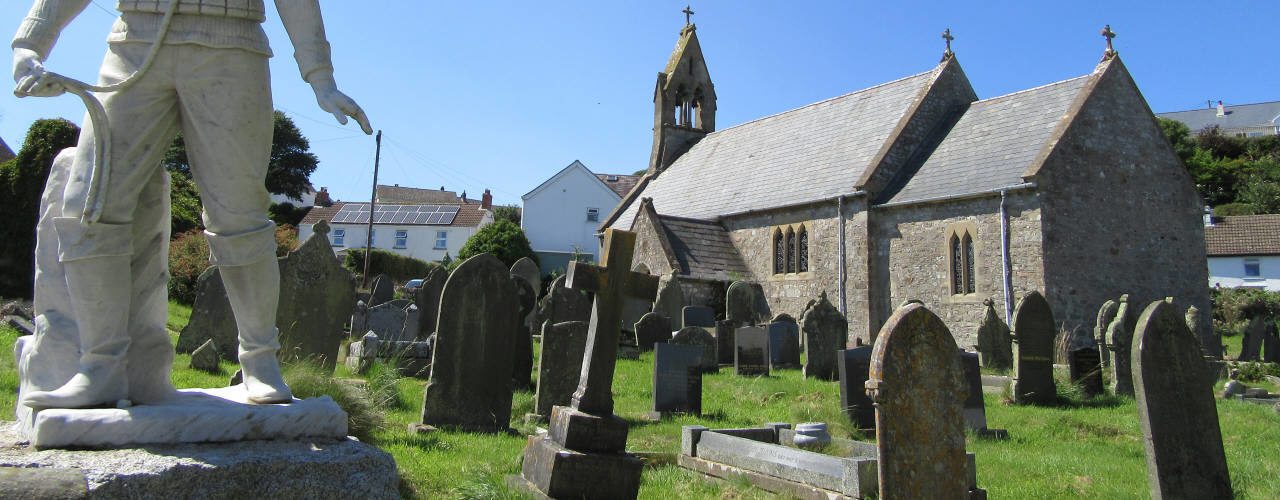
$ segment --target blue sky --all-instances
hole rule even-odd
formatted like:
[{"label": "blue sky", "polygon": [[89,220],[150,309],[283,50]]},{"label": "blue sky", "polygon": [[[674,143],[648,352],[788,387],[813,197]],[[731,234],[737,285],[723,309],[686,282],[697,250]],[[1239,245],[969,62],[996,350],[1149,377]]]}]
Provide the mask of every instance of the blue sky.
[{"label": "blue sky", "polygon": [[[664,66],[684,21],[684,1],[445,2],[418,0],[322,0],[339,85],[365,108],[375,128],[385,130],[380,182],[464,191],[474,198],[489,187],[499,203],[519,203],[520,196],[577,158],[597,173],[629,173],[647,167],[652,135],[652,92],[656,73]],[[923,71],[935,66],[944,47],[939,32],[950,26],[956,37],[953,48],[980,97],[986,98],[1089,73],[1105,49],[1098,30],[1109,22],[1118,36],[1114,43],[1155,112],[1194,109],[1219,98],[1229,104],[1280,100],[1280,65],[1275,64],[1280,1],[1041,2],[1015,1],[776,2],[715,0],[693,4],[694,18],[718,95],[717,125],[723,128]],[[315,105],[313,95],[297,74],[290,46],[272,7],[266,26],[277,54],[272,63],[276,107],[291,115],[322,162],[311,180],[345,201],[368,198],[375,143],[352,126],[341,127]],[[94,78],[113,17],[114,0],[95,0],[64,33],[47,66],[52,70],[84,79]],[[84,112],[77,98],[19,99],[0,91],[0,136],[16,150],[33,119],[62,116],[80,123]],[[30,5],[29,0],[6,0],[0,7],[0,33],[12,33]]]}]

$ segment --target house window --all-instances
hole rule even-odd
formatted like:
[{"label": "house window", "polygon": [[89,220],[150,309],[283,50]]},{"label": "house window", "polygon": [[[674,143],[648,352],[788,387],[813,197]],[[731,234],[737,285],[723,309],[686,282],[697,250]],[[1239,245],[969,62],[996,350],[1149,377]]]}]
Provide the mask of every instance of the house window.
[{"label": "house window", "polygon": [[953,295],[962,295],[976,293],[975,254],[971,227],[955,227],[948,230],[947,242],[950,284],[950,290]]},{"label": "house window", "polygon": [[396,230],[395,235],[394,248],[403,249],[407,247],[407,230]]},{"label": "house window", "polygon": [[804,225],[776,227],[773,232],[773,268],[774,274],[804,273],[809,271],[808,234]]},{"label": "house window", "polygon": [[447,241],[448,231],[437,231],[436,236],[434,248],[437,249],[447,249]]},{"label": "house window", "polygon": [[341,247],[345,246],[345,229],[334,229],[332,232],[332,240],[331,245],[334,246]]},{"label": "house window", "polygon": [[592,222],[598,222],[599,218],[599,208],[588,208],[587,210],[586,217],[587,221]]},{"label": "house window", "polygon": [[1244,260],[1244,274],[1246,279],[1261,279],[1260,259],[1249,258]]},{"label": "house window", "polygon": [[774,274],[781,274],[785,272],[785,259],[786,249],[781,230],[775,229],[773,238],[774,254],[774,262],[773,266]]}]

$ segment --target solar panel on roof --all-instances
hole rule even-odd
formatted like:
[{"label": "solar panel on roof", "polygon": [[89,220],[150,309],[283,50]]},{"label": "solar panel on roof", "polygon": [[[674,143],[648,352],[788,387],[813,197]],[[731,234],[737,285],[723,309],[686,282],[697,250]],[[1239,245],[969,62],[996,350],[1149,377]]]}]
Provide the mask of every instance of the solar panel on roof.
[{"label": "solar panel on roof", "polygon": [[456,210],[451,213],[442,213],[442,218],[440,223],[446,225],[452,224],[457,214]]}]

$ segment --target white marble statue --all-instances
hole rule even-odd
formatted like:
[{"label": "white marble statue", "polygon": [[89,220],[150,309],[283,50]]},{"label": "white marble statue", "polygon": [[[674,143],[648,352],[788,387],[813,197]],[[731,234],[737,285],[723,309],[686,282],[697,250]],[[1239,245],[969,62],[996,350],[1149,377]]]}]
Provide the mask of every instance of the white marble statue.
[{"label": "white marble statue", "polygon": [[[80,95],[91,109],[77,146],[59,154],[45,191],[38,230],[36,291],[37,335],[18,344],[21,385],[19,416],[32,409],[89,407],[157,403],[177,395],[169,379],[173,353],[165,327],[169,211],[167,177],[159,163],[176,133],[183,132],[193,175],[201,193],[212,264],[219,266],[236,320],[246,401],[261,404],[289,402],[293,398],[281,375],[276,353],[279,346],[275,324],[279,279],[275,255],[274,224],[266,217],[270,199],[264,185],[272,139],[273,121],[268,66],[271,50],[261,25],[267,14],[260,0],[118,0],[120,15],[111,32],[98,86],[88,86],[45,70],[43,64],[63,27],[88,6],[90,0],[37,0],[13,40],[15,93],[20,96],[55,96],[67,91]],[[311,84],[320,106],[344,124],[352,116],[367,134],[372,131],[362,109],[336,87],[318,0],[276,0],[277,11],[290,37],[303,79]]]}]

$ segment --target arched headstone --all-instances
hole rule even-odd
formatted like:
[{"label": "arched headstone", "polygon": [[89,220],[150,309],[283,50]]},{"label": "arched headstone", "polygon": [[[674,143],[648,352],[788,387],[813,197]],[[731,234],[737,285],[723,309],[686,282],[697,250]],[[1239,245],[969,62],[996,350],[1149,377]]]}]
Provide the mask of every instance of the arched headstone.
[{"label": "arched headstone", "polygon": [[1055,382],[1053,376],[1053,363],[1054,341],[1056,330],[1052,312],[1047,301],[1038,291],[1031,291],[1018,304],[1013,316],[1014,332],[1017,344],[1013,390],[1015,401],[1020,403],[1049,404],[1055,402],[1057,398]]},{"label": "arched headstone", "polygon": [[1110,365],[1110,354],[1107,342],[1107,331],[1110,324],[1114,320],[1119,308],[1119,304],[1113,300],[1107,300],[1099,310],[1096,320],[1093,334],[1100,349],[1102,365],[1105,367]]},{"label": "arched headstone", "polygon": [[1111,352],[1112,358],[1112,389],[1115,395],[1133,396],[1132,375],[1130,364],[1131,346],[1133,332],[1130,317],[1137,314],[1130,309],[1128,293],[1120,297],[1116,316],[1108,326],[1106,335],[1107,345]]},{"label": "arched headstone", "polygon": [[718,363],[716,339],[704,328],[700,327],[685,327],[676,333],[668,343],[682,345],[693,345],[703,347],[700,366],[703,372],[717,372],[719,367]]},{"label": "arched headstone", "polygon": [[[530,378],[533,367],[533,355],[532,340],[527,321],[517,321],[513,339],[512,389],[517,390],[528,390],[533,387]],[[511,278],[517,292],[517,300],[519,308],[518,318],[528,318],[535,307],[537,293],[530,283],[520,276],[512,274]]]},{"label": "arched headstone", "polygon": [[434,333],[439,312],[440,298],[444,285],[450,273],[442,266],[433,266],[424,278],[422,285],[415,293],[414,300],[421,314],[420,327],[416,336],[416,340],[425,340]]},{"label": "arched headstone", "polygon": [[1008,325],[1000,318],[995,309],[992,299],[987,299],[983,302],[986,308],[984,317],[979,327],[978,338],[978,348],[982,365],[989,368],[999,370],[1009,370],[1013,365],[1012,342]]},{"label": "arched headstone", "polygon": [[673,330],[671,321],[663,314],[656,312],[652,312],[644,314],[634,327],[638,345],[641,350],[653,350],[655,343],[667,343],[671,338]]}]

